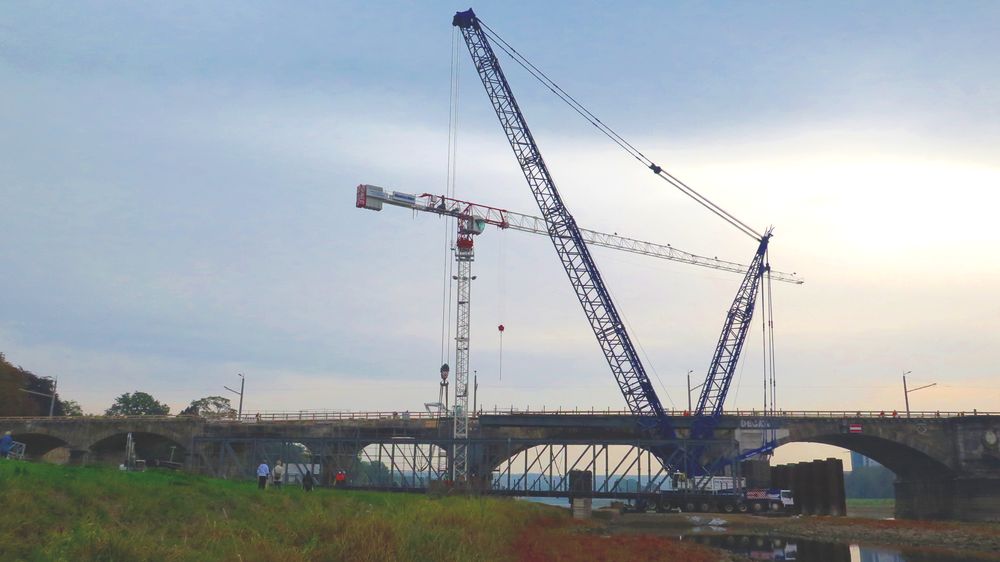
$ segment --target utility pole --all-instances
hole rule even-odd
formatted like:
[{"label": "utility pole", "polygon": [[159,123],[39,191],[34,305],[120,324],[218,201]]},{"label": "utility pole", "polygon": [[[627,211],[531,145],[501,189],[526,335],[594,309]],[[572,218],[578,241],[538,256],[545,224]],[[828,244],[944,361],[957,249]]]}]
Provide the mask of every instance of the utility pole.
[{"label": "utility pole", "polygon": [[910,410],[908,398],[909,393],[910,393],[923,389],[931,387],[936,385],[936,383],[933,383],[908,390],[907,386],[906,375],[912,372],[908,370],[903,373],[903,377],[904,395],[906,411],[907,418],[910,418]]},{"label": "utility pole", "polygon": [[232,389],[227,386],[224,386],[225,389],[235,394],[238,394],[240,398],[239,399],[238,414],[237,419],[242,421],[243,400],[244,396],[245,382],[245,378],[242,373],[238,373],[238,375],[241,379],[241,383],[240,390],[237,392],[236,390]]}]

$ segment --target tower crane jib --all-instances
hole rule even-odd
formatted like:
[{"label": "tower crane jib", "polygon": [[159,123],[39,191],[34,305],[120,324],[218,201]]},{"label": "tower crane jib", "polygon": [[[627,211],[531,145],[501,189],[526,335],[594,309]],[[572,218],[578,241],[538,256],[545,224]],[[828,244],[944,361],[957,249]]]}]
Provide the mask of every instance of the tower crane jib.
[{"label": "tower crane jib", "polygon": [[[419,195],[401,192],[369,184],[361,184],[356,187],[356,207],[377,211],[388,205],[427,213],[479,221],[481,224],[538,235],[548,236],[548,224],[543,218],[490,206],[427,193]],[[668,244],[662,244],[588,229],[580,228],[581,235],[589,246],[596,246],[723,271],[742,274],[748,271],[749,265],[691,253]],[[796,273],[787,273],[771,269],[770,276],[775,281],[799,285],[805,280]]]}]

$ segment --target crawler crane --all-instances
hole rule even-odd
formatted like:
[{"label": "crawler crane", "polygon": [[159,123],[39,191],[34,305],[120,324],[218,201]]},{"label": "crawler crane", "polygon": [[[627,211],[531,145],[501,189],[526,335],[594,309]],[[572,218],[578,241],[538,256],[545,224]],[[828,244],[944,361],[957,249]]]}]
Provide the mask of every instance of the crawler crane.
[{"label": "crawler crane", "polygon": [[[720,416],[750,324],[760,285],[770,269],[766,256],[771,232],[758,233],[664,170],[589,112],[488,27],[470,10],[455,14],[452,22],[461,32],[477,72],[548,228],[548,234],[628,406],[642,427],[668,440],[676,439],[677,435],[647,375],[587,246],[583,233],[566,207],[500,66],[489,37],[493,37],[507,54],[594,126],[654,173],[758,242],[758,246],[736,297],[727,314],[722,333],[711,362],[695,415],[692,437],[697,441],[709,438]],[[703,474],[713,469],[701,459],[704,447],[682,447],[666,447],[657,453],[666,467],[700,465],[694,472]]]}]

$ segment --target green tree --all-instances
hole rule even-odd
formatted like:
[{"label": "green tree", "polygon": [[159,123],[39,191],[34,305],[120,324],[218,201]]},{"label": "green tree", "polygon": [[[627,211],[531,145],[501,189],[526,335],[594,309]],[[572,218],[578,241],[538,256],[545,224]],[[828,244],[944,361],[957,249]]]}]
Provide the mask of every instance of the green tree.
[{"label": "green tree", "polygon": [[845,475],[845,493],[848,498],[894,498],[894,485],[895,475],[889,470],[882,466],[869,466],[867,467],[858,467]]},{"label": "green tree", "polygon": [[107,415],[169,415],[170,407],[155,400],[152,396],[147,393],[136,391],[133,393],[125,393],[117,397],[113,405],[105,411]]},{"label": "green tree", "polygon": [[357,466],[357,474],[351,476],[354,482],[364,485],[371,485],[386,486],[395,483],[392,475],[386,465],[380,462],[372,462],[360,461]]},{"label": "green tree", "polygon": [[62,402],[63,411],[65,416],[83,416],[83,412],[81,407],[77,401],[72,400],[68,400]]},{"label": "green tree", "polygon": [[[48,395],[55,393],[55,381],[50,378],[39,376],[19,366],[14,365],[7,361],[3,353],[0,353],[0,416],[48,416],[52,404],[51,399]],[[53,410],[54,415],[64,415],[63,408],[63,402],[57,396]],[[27,390],[33,392],[23,392]]]},{"label": "green tree", "polygon": [[221,396],[210,396],[192,401],[189,406],[180,412],[180,415],[188,415],[208,417],[227,417],[235,412],[229,399]]}]

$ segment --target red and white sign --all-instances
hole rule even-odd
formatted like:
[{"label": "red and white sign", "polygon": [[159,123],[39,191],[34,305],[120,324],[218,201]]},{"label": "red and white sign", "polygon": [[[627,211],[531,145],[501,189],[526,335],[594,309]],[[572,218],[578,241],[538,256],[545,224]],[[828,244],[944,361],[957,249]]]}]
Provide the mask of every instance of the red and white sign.
[{"label": "red and white sign", "polygon": [[859,423],[851,423],[853,424],[849,424],[849,433],[855,434],[859,434],[862,433],[862,425]]}]

